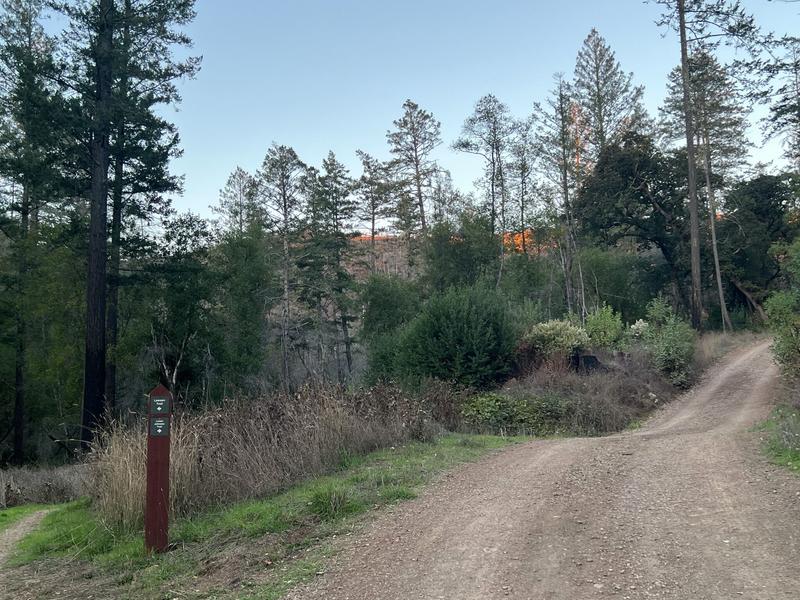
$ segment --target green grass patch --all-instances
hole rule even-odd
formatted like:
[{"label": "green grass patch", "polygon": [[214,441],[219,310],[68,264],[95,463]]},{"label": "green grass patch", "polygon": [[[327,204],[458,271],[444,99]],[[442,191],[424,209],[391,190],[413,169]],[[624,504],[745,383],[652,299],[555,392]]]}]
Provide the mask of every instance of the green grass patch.
[{"label": "green grass patch", "polygon": [[[370,509],[414,498],[425,484],[447,470],[524,439],[493,436],[447,435],[431,443],[416,443],[380,450],[364,456],[344,456],[336,473],[304,482],[269,498],[242,502],[190,518],[177,520],[171,527],[170,540],[177,548],[163,555],[149,556],[145,555],[142,533],[121,533],[104,526],[93,512],[87,499],[54,507],[37,530],[22,540],[12,560],[17,566],[43,559],[64,557],[88,562],[106,572],[113,572],[115,585],[134,597],[162,597],[166,590],[190,589],[203,574],[203,565],[229,548],[260,548],[261,556],[267,551],[274,566],[268,580],[247,585],[247,573],[243,574],[241,588],[235,592],[214,591],[214,597],[280,598],[285,591],[321,570],[327,550],[326,539],[352,529],[356,519]],[[253,563],[263,575],[263,564],[254,559]]]},{"label": "green grass patch", "polygon": [[782,405],[773,410],[769,418],[758,426],[757,430],[765,433],[764,444],[764,450],[773,462],[786,467],[796,472],[800,472],[800,409],[792,406]]},{"label": "green grass patch", "polygon": [[1,533],[16,523],[29,515],[45,508],[44,506],[35,504],[24,505],[0,510],[0,533]]}]

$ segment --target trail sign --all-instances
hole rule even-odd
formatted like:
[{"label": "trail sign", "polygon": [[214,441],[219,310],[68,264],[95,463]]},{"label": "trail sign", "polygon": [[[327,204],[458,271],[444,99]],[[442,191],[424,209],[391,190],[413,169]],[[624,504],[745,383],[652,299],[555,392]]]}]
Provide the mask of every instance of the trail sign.
[{"label": "trail sign", "polygon": [[148,394],[147,449],[145,521],[145,548],[148,553],[166,551],[168,547],[169,472],[170,439],[173,396],[163,385],[159,385]]}]

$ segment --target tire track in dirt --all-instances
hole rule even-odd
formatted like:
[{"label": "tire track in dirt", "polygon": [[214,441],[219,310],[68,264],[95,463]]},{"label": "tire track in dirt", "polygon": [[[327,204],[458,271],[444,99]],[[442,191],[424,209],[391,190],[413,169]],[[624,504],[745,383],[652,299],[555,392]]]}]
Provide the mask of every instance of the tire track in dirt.
[{"label": "tire track in dirt", "polygon": [[0,570],[12,553],[17,543],[36,528],[47,513],[47,510],[40,510],[26,516],[21,519],[9,527],[0,534]]}]

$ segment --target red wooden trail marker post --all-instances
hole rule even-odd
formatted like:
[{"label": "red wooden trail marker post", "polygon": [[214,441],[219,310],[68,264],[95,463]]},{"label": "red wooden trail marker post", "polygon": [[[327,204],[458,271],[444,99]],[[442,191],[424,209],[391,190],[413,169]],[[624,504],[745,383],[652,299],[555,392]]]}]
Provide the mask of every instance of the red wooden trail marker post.
[{"label": "red wooden trail marker post", "polygon": [[159,385],[148,394],[147,453],[145,521],[145,552],[166,552],[168,545],[169,474],[170,437],[173,396],[165,386]]}]

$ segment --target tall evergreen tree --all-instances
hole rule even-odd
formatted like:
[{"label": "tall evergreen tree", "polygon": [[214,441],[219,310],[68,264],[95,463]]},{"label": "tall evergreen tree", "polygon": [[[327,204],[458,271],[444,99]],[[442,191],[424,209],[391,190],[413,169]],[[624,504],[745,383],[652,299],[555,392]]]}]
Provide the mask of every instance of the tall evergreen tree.
[{"label": "tall evergreen tree", "polygon": [[218,215],[218,225],[223,231],[239,236],[243,235],[253,223],[265,223],[265,216],[263,210],[258,201],[257,192],[257,183],[255,178],[240,167],[236,167],[229,177],[219,195],[218,205],[212,207],[212,211]]},{"label": "tall evergreen tree", "polygon": [[574,197],[577,190],[577,176],[579,169],[579,140],[576,134],[575,109],[576,105],[571,87],[560,74],[556,78],[556,84],[545,106],[536,105],[534,112],[537,127],[536,146],[540,159],[540,166],[544,175],[558,191],[559,203],[557,215],[561,232],[559,244],[559,253],[564,280],[566,305],[569,312],[579,311],[582,316],[586,315],[585,298],[581,265],[577,260],[579,288],[576,292],[573,281],[575,264],[577,257],[577,224],[574,206]]},{"label": "tall evergreen tree", "polygon": [[742,47],[753,54],[760,42],[757,28],[753,18],[746,11],[739,0],[653,0],[666,8],[658,24],[677,30],[680,43],[681,80],[684,105],[684,128],[687,150],[687,164],[688,198],[690,222],[691,273],[692,281],[691,310],[692,326],[701,329],[703,316],[700,248],[699,217],[697,195],[694,121],[689,70],[690,44],[701,44],[712,48],[721,43]]},{"label": "tall evergreen tree", "polygon": [[32,255],[36,247],[36,223],[39,209],[53,197],[60,178],[57,135],[61,125],[58,121],[60,99],[48,83],[56,73],[53,57],[53,40],[46,35],[39,21],[45,4],[39,0],[4,0],[0,5],[0,100],[5,117],[0,121],[0,177],[10,184],[0,203],[0,212],[15,215],[2,229],[11,243],[11,254],[14,261],[12,291],[15,328],[14,335],[14,362],[13,457],[18,464],[24,460],[28,379],[27,366],[29,283]]},{"label": "tall evergreen tree", "polygon": [[387,132],[387,140],[396,165],[400,174],[410,188],[415,201],[422,237],[427,236],[426,202],[431,178],[438,168],[431,154],[441,144],[440,124],[430,112],[426,111],[409,99],[403,103],[404,114],[393,122],[395,130]]},{"label": "tall evergreen tree", "polygon": [[768,137],[783,137],[786,158],[792,162],[796,172],[800,172],[800,38],[788,36],[782,39],[777,44],[782,53],[768,62],[764,68],[774,85],[769,93],[771,102],[770,113],[765,120],[765,131]]},{"label": "tall evergreen tree", "polygon": [[642,101],[643,87],[633,85],[633,75],[623,71],[613,51],[602,36],[593,28],[585,40],[577,56],[573,88],[575,98],[580,108],[580,114],[585,122],[587,155],[586,160],[595,162],[599,153],[607,144],[617,140],[625,131],[639,130],[646,124],[647,116]]},{"label": "tall evergreen tree", "polygon": [[505,167],[507,160],[507,154],[513,132],[513,121],[508,107],[493,95],[489,94],[479,99],[472,114],[463,123],[461,136],[452,143],[455,150],[477,155],[484,159],[486,171],[486,180],[488,189],[491,229],[492,233],[503,232],[505,227],[507,190]]},{"label": "tall evergreen tree", "polygon": [[[747,116],[743,100],[737,92],[735,83],[711,53],[699,51],[689,57],[690,97],[693,108],[694,123],[693,128],[696,139],[696,147],[699,153],[698,161],[702,166],[705,177],[705,186],[708,204],[709,227],[717,288],[723,325],[724,329],[733,329],[727,309],[720,266],[716,229],[717,204],[715,175],[729,175],[732,168],[742,163],[748,147],[748,142],[746,138]],[[683,136],[685,113],[681,69],[677,68],[670,74],[667,97],[662,112],[662,123],[668,138],[675,139]]]},{"label": "tall evergreen tree", "polygon": [[174,126],[158,114],[158,106],[177,103],[180,99],[175,83],[179,78],[194,76],[199,66],[199,59],[193,57],[175,59],[173,49],[191,47],[191,41],[181,30],[194,19],[194,0],[121,0],[115,14],[114,53],[113,110],[110,152],[111,172],[111,223],[108,266],[107,341],[108,350],[105,386],[106,404],[113,409],[116,402],[116,350],[119,334],[119,295],[122,282],[120,268],[126,245],[139,246],[127,236],[135,237],[135,230],[127,225],[140,219],[148,220],[158,214],[164,215],[169,206],[164,194],[179,192],[181,188],[180,179],[169,172],[169,161],[180,154],[178,134]]},{"label": "tall evergreen tree", "polygon": [[259,197],[279,243],[279,261],[281,277],[281,318],[280,335],[281,357],[281,382],[286,391],[291,390],[293,385],[290,364],[290,355],[293,349],[292,330],[292,308],[296,291],[295,258],[305,210],[305,202],[302,191],[302,177],[305,171],[305,166],[292,148],[273,143],[267,153],[256,178]]},{"label": "tall evergreen tree", "polygon": [[308,192],[308,224],[303,256],[299,263],[304,273],[304,295],[316,316],[318,347],[318,361],[324,366],[324,335],[326,328],[336,332],[333,346],[339,383],[344,383],[352,372],[353,362],[351,324],[354,319],[352,294],[354,279],[349,269],[354,248],[351,242],[353,222],[357,214],[358,204],[353,194],[354,183],[345,168],[330,151],[319,172],[313,170],[307,180]]},{"label": "tall evergreen tree", "polygon": [[514,123],[513,136],[510,148],[510,157],[509,166],[511,186],[515,194],[518,212],[518,228],[521,232],[520,247],[523,254],[528,254],[528,244],[530,215],[534,188],[533,172],[535,160],[534,123],[532,117]]},{"label": "tall evergreen tree", "polygon": [[391,176],[391,165],[378,160],[366,153],[359,150],[357,154],[362,164],[362,174],[357,183],[357,189],[361,201],[359,213],[359,218],[367,223],[370,240],[370,267],[373,274],[376,269],[376,237],[382,229],[382,223],[393,214],[392,206],[394,202],[398,186]]}]

